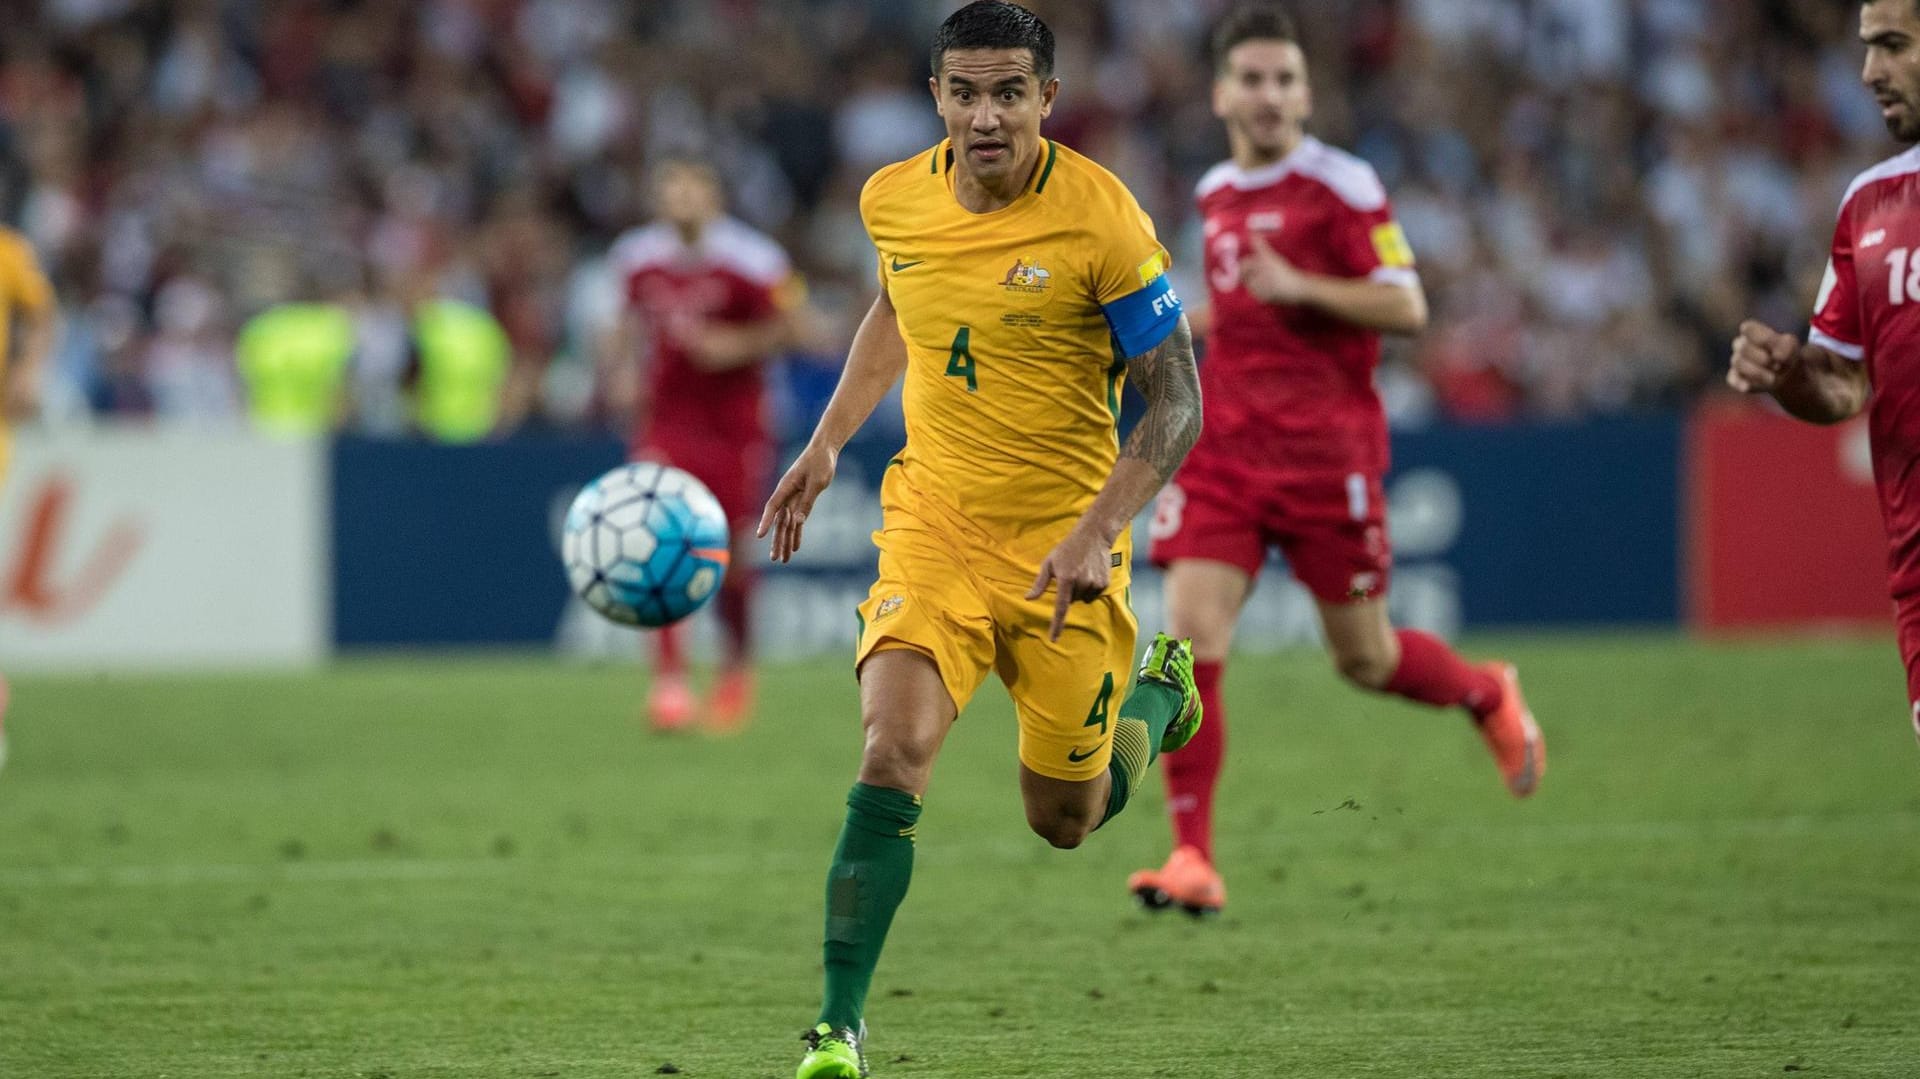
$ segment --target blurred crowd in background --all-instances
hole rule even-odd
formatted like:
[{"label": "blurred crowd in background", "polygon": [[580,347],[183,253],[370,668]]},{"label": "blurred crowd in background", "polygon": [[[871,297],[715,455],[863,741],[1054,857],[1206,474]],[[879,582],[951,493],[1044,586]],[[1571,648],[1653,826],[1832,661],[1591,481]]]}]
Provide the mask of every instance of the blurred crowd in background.
[{"label": "blurred crowd in background", "polygon": [[[434,295],[490,309],[512,345],[503,428],[606,423],[592,372],[621,300],[602,259],[615,237],[646,218],[644,169],[664,151],[699,148],[719,163],[737,215],[781,240],[809,285],[813,333],[784,365],[790,423],[818,399],[872,294],[872,253],[857,217],[856,194],[873,168],[923,150],[942,135],[925,87],[928,41],[954,0],[47,0],[0,5],[0,214],[28,235],[58,288],[65,325],[50,384],[50,423],[112,414],[211,424],[243,422],[233,343],[244,320],[280,300],[325,299],[351,306],[357,339],[345,425],[374,434],[404,430],[409,305]],[[1391,347],[1381,383],[1396,422],[1562,417],[1676,406],[1711,391],[1734,325],[1749,313],[1788,327],[1806,320],[1840,195],[1854,172],[1895,151],[1858,76],[1857,5],[1822,0],[1296,0],[1319,99],[1315,133],[1372,161],[1390,187],[1418,255],[1436,316],[1429,334]],[[1183,295],[1202,296],[1192,184],[1226,149],[1210,110],[1206,31],[1228,0],[1032,0],[1060,36],[1061,101],[1046,133],[1106,163],[1137,192],[1187,276]]]}]

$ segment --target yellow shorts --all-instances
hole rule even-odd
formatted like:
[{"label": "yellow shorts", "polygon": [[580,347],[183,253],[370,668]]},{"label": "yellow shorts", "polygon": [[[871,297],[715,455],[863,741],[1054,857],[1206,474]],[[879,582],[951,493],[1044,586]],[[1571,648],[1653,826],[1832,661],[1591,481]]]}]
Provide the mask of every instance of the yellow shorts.
[{"label": "yellow shorts", "polygon": [[957,710],[963,709],[991,669],[998,672],[1015,704],[1020,728],[1019,760],[1036,774],[1068,781],[1087,781],[1108,770],[1113,722],[1130,687],[1137,626],[1123,586],[1093,602],[1072,604],[1060,641],[1048,640],[1055,603],[1052,592],[1033,602],[1024,598],[1028,585],[990,579],[977,571],[997,555],[974,549],[969,542],[890,507],[886,528],[874,536],[880,548],[879,576],[859,610],[861,622],[855,669],[876,651],[906,647],[933,659]]}]

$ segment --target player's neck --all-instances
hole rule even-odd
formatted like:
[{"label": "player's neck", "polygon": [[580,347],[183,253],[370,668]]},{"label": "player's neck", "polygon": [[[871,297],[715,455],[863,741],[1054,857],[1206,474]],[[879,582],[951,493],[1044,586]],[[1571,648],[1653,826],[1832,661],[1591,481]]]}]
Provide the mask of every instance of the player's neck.
[{"label": "player's neck", "polygon": [[1005,173],[1005,179],[996,185],[990,184],[971,173],[960,156],[956,154],[953,172],[953,192],[960,205],[970,213],[981,214],[991,213],[1005,208],[1019,199],[1031,185],[1041,158],[1041,143],[1036,141],[1027,160]]},{"label": "player's neck", "polygon": [[673,222],[672,227],[684,246],[691,249],[699,247],[701,240],[710,224],[710,221],[696,221],[694,222]]},{"label": "player's neck", "polygon": [[1230,138],[1231,157],[1235,165],[1243,170],[1251,171],[1271,166],[1287,159],[1304,143],[1306,135],[1302,132],[1283,139],[1271,149],[1257,146],[1249,139],[1234,137]]}]

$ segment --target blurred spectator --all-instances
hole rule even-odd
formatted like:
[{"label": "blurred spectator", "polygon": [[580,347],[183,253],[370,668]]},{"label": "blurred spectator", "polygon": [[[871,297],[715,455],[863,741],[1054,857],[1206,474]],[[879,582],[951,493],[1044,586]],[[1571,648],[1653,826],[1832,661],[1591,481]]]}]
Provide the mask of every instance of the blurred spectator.
[{"label": "blurred spectator", "polygon": [[292,438],[312,437],[332,431],[345,403],[343,388],[354,345],[354,332],[349,309],[337,303],[293,302],[274,305],[251,319],[242,328],[236,349],[239,371],[247,389],[250,413],[257,430],[272,436]]},{"label": "blurred spectator", "polygon": [[[212,423],[234,415],[238,398],[222,357],[241,324],[317,277],[360,279],[349,422],[373,434],[407,429],[405,282],[428,274],[438,295],[490,310],[511,347],[501,425],[587,423],[586,357],[605,324],[598,254],[644,214],[634,178],[660,153],[695,145],[723,165],[738,215],[783,242],[829,313],[864,310],[873,265],[856,218],[856,195],[871,168],[930,146],[939,133],[925,85],[928,37],[952,0],[47,0],[13,7],[0,55],[0,214],[26,232],[56,280],[70,325],[46,395],[54,420],[83,409]],[[1317,132],[1370,158],[1394,190],[1430,289],[1435,329],[1389,363],[1398,419],[1562,416],[1669,405],[1704,391],[1729,328],[1746,312],[1787,324],[1804,319],[1834,205],[1852,173],[1892,149],[1859,83],[1853,5],[1797,0],[1297,0],[1323,94]],[[1230,0],[1032,0],[1059,32],[1063,93],[1049,131],[1121,172],[1183,261],[1198,264],[1191,184],[1225,150],[1210,115],[1203,35]],[[808,352],[838,353],[852,319],[835,318]]]},{"label": "blurred spectator", "polygon": [[156,296],[152,336],[146,368],[157,416],[203,426],[223,426],[236,424],[242,413],[235,380],[235,342],[224,321],[221,296],[207,281],[187,273],[168,282]]},{"label": "blurred spectator", "polygon": [[454,300],[428,299],[415,305],[412,314],[413,345],[417,356],[417,372],[414,380],[415,418],[420,431],[433,440],[449,443],[472,443],[493,435],[500,423],[503,389],[509,374],[511,343],[499,321],[484,308]]}]

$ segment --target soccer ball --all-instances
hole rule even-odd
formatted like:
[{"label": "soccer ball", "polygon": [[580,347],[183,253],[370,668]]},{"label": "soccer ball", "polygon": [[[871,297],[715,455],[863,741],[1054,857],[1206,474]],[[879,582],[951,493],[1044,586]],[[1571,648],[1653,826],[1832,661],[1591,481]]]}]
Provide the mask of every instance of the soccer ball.
[{"label": "soccer ball", "polygon": [[571,587],[588,605],[607,618],[626,625],[660,627],[685,618],[702,606],[719,588],[730,560],[727,518],[713,494],[697,478],[679,469],[647,461],[620,466],[588,484],[572,502],[565,520],[562,554]]}]

